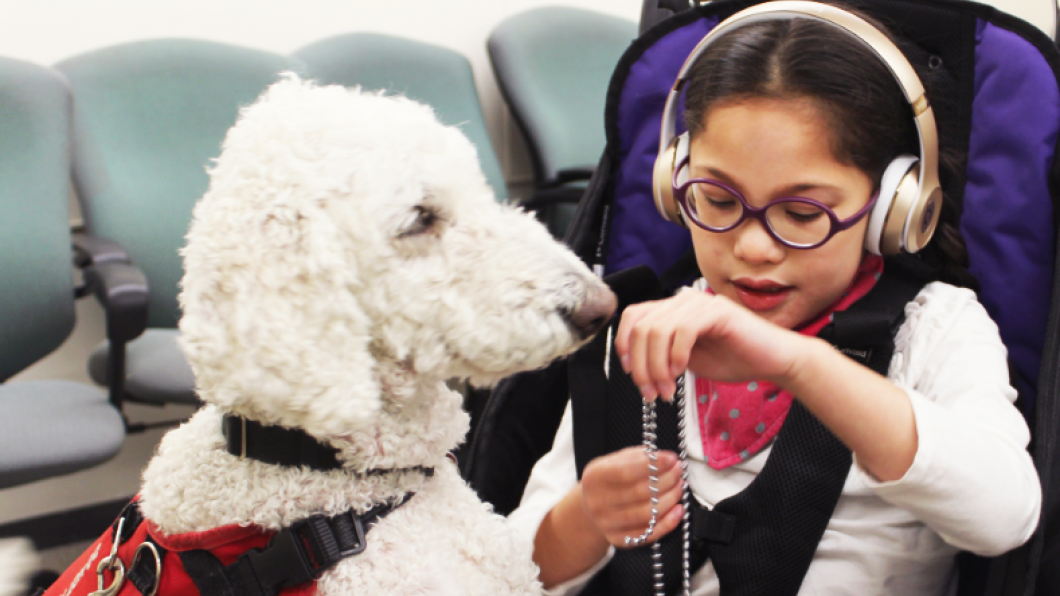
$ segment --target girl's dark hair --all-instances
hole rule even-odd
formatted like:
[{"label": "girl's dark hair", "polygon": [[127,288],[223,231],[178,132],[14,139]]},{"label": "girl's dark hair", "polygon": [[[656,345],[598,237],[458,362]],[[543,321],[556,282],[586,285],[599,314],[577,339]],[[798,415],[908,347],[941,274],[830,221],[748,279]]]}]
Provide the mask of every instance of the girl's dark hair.
[{"label": "girl's dark hair", "polygon": [[[715,106],[753,99],[809,99],[817,106],[830,128],[832,153],[839,162],[858,168],[877,184],[889,162],[902,153],[919,155],[918,140],[912,110],[886,64],[871,50],[850,34],[830,24],[804,18],[754,23],[724,34],[707,48],[690,69],[685,95],[685,125],[693,137],[702,132],[709,112]],[[934,238],[920,254],[934,268],[936,278],[961,286],[975,287],[975,281],[967,271],[967,252],[957,227],[957,210],[947,197]],[[944,152],[940,157],[940,176],[944,182],[959,174],[959,160]],[[886,29],[863,15],[858,15],[886,33]]]}]

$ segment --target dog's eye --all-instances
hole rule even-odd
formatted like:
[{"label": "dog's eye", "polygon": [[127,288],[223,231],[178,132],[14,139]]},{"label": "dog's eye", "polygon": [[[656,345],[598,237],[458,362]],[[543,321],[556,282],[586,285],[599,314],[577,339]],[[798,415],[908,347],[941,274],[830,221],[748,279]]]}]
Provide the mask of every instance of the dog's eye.
[{"label": "dog's eye", "polygon": [[405,237],[417,235],[431,231],[441,219],[437,212],[432,208],[420,205],[413,208],[413,211],[400,232],[398,237]]}]

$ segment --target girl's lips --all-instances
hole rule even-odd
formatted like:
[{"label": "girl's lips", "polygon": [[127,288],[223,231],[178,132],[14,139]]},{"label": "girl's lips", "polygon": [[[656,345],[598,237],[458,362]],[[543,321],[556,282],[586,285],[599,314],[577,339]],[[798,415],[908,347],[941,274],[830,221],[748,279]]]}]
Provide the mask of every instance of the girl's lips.
[{"label": "girl's lips", "polygon": [[737,279],[732,282],[736,291],[737,295],[744,306],[753,311],[760,312],[774,309],[786,300],[794,288],[790,286],[786,286],[770,280]]}]

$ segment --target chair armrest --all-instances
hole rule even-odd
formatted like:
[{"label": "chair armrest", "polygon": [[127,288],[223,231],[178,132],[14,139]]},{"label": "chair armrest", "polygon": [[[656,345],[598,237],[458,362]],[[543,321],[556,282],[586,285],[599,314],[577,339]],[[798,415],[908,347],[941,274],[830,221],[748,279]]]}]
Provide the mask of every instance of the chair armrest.
[{"label": "chair armrest", "polygon": [[77,232],[72,238],[75,265],[82,269],[90,265],[106,262],[123,262],[128,263],[132,261],[123,247],[118,243],[108,239]]},{"label": "chair armrest", "polygon": [[112,343],[127,343],[142,334],[146,327],[148,296],[148,284],[145,275],[135,266],[128,262],[110,260],[96,263],[83,269],[83,274],[87,288],[97,299],[105,310],[107,339]]},{"label": "chair armrest", "polygon": [[518,202],[518,205],[529,211],[534,211],[542,209],[555,204],[577,204],[587,190],[585,188],[574,186],[558,186],[560,187],[544,188],[535,189],[531,197]]},{"label": "chair armrest", "polygon": [[595,170],[595,166],[584,166],[558,170],[555,179],[550,181],[545,182],[542,186],[547,187],[557,186],[577,181],[588,180],[591,178]]}]

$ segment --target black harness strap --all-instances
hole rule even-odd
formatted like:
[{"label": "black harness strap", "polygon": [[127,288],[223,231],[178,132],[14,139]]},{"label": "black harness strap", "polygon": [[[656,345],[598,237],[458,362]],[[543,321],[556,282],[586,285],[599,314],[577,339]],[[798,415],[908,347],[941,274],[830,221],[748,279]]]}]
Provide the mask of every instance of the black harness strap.
[{"label": "black harness strap", "polygon": [[[690,558],[694,573],[711,557],[725,596],[760,595],[796,595],[843,488],[852,461],[850,451],[797,400],[793,405],[761,473],[743,492],[721,502],[710,512],[693,501],[692,518],[694,544]],[[604,378],[601,361],[585,354],[571,360],[572,409],[576,424],[575,451],[580,475],[585,463],[593,458],[629,445],[639,445],[641,396],[631,380],[613,360],[602,388],[593,386],[587,394],[576,393],[575,378],[588,374],[587,386]],[[885,376],[893,351],[893,335],[904,318],[904,305],[914,298],[925,280],[894,259],[889,260],[883,276],[870,293],[840,314],[819,335],[847,355]],[[616,595],[652,593],[650,547],[618,550],[610,565],[593,579],[584,593]],[[638,301],[660,297],[661,289],[651,270],[631,270],[611,288],[620,296],[620,307]],[[680,586],[681,548],[679,532],[672,532],[660,541],[663,554],[666,593],[676,593]],[[657,407],[658,448],[678,450],[677,409],[665,403]],[[640,295],[623,300],[622,289],[637,284]],[[606,430],[587,434],[584,427],[606,426]],[[603,403],[579,403],[594,395]],[[604,353],[603,343],[597,347],[592,354]],[[583,417],[592,410],[594,417]]]},{"label": "black harness strap", "polygon": [[[144,596],[153,596],[157,591],[160,578],[158,572],[164,558],[168,551],[157,543],[149,534],[144,540],[144,544],[149,544],[155,549],[153,553],[142,545],[137,549],[137,553],[143,553],[139,556],[134,555],[134,560],[130,562],[130,567],[127,571],[125,576],[140,592]],[[155,559],[154,552],[159,556]]]},{"label": "black harness strap", "polygon": [[414,494],[410,493],[399,501],[379,505],[359,516],[351,511],[332,517],[317,515],[298,522],[276,534],[264,549],[253,549],[243,554],[232,564],[225,566],[210,552],[203,550],[181,552],[179,556],[186,572],[199,590],[201,596],[275,596],[284,588],[295,586],[320,577],[322,573],[343,559],[358,554],[366,548],[366,534],[376,523],[408,501]]},{"label": "black harness strap", "polygon": [[[129,581],[145,596],[152,594],[156,590],[157,582],[156,561],[153,553],[148,552],[129,562],[124,578]],[[140,526],[144,519],[137,500],[127,504],[112,525],[111,530],[113,535],[112,541],[120,545],[128,541]],[[153,547],[158,556],[157,563],[161,563],[168,551],[148,535],[144,541]],[[119,526],[122,531],[118,535]]]}]

